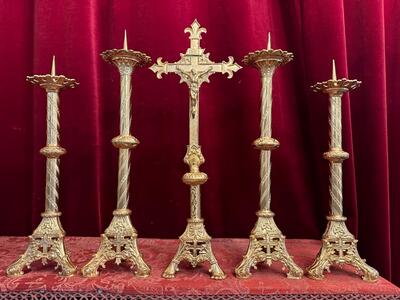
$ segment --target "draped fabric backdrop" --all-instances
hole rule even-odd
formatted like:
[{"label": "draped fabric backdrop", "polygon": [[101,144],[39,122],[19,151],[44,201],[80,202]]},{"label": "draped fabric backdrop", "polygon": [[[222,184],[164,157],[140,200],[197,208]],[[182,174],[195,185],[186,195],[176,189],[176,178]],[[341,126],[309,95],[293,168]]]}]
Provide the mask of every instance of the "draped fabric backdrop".
[{"label": "draped fabric backdrop", "polygon": [[[272,207],[279,227],[288,238],[321,238],[329,209],[328,164],[321,156],[328,148],[328,97],[310,91],[310,85],[331,78],[331,58],[336,59],[338,76],[361,80],[361,87],[343,97],[343,146],[351,158],[344,162],[344,209],[349,229],[358,236],[360,254],[385,277],[400,284],[400,165],[400,86],[400,2],[395,0],[301,1],[222,0],[112,1],[14,1],[0,0],[0,84],[1,90],[0,113],[0,235],[29,235],[38,224],[44,207],[45,158],[38,153],[45,144],[46,95],[44,91],[25,82],[26,75],[50,73],[51,55],[56,54],[58,73],[78,79],[79,87],[61,93],[61,144],[69,152],[61,158],[60,181],[60,202],[63,226],[69,235],[98,236],[110,222],[116,203],[117,179],[117,151],[110,142],[119,131],[119,76],[116,68],[102,61],[99,55],[103,50],[122,47],[123,29],[127,28],[129,48],[146,52],[154,60],[160,56],[173,63],[189,46],[188,35],[182,31],[196,19],[208,30],[201,42],[213,61],[219,62],[232,55],[239,63],[248,52],[266,48],[267,31],[272,33],[272,47],[294,52],[294,61],[278,69],[274,77],[272,134],[282,145],[272,153]],[[245,66],[230,81],[222,74],[212,75],[210,83],[202,85],[200,101],[200,141],[206,162],[201,169],[209,175],[209,180],[202,188],[202,211],[208,231],[214,237],[247,237],[255,222],[259,201],[259,153],[250,143],[259,136],[260,76],[257,70]],[[188,168],[182,161],[188,141],[188,91],[176,75],[165,75],[161,81],[146,67],[134,72],[132,97],[133,115],[132,133],[142,142],[133,152],[130,204],[133,222],[141,237],[176,238],[183,232],[189,212],[189,190],[180,180]]]}]

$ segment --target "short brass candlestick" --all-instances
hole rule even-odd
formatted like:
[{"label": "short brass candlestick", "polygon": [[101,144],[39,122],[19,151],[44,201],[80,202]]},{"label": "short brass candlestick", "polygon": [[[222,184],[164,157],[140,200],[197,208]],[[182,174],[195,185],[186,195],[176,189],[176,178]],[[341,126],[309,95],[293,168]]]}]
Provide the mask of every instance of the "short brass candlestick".
[{"label": "short brass candlestick", "polygon": [[270,210],[271,196],[270,188],[271,184],[270,176],[271,170],[270,151],[279,147],[279,142],[275,139],[271,137],[271,118],[272,96],[272,80],[275,69],[279,66],[287,63],[293,59],[293,54],[282,50],[275,50],[271,49],[270,35],[268,35],[268,48],[251,53],[244,57],[243,62],[247,65],[257,68],[261,73],[261,81],[262,85],[261,94],[261,137],[255,140],[253,144],[257,149],[261,150],[260,157],[260,209],[257,213],[258,219],[251,233],[247,252],[242,261],[235,269],[235,273],[238,278],[247,278],[251,276],[251,267],[255,268],[258,263],[265,263],[269,266],[275,261],[280,261],[288,270],[287,277],[297,279],[302,277],[303,271],[294,262],[287,252],[285,244],[285,237],[278,228],[273,219],[274,213]]},{"label": "short brass candlestick", "polygon": [[118,68],[120,75],[120,89],[121,93],[120,112],[120,135],[116,137],[112,140],[112,144],[119,149],[118,190],[118,195],[117,208],[113,213],[114,216],[109,226],[101,236],[101,244],[95,256],[81,269],[83,276],[88,277],[94,277],[98,275],[98,269],[101,265],[105,269],[105,263],[112,260],[118,265],[123,261],[131,262],[131,269],[136,268],[134,274],[139,277],[147,277],[150,273],[150,268],[144,261],[137,247],[137,233],[131,222],[130,217],[131,212],[128,208],[129,194],[130,152],[130,150],[137,146],[139,142],[135,137],[130,134],[131,118],[131,105],[130,101],[131,93],[131,75],[135,68],[145,66],[149,64],[152,60],[146,54],[128,49],[127,43],[126,32],[125,33],[123,49],[116,49],[104,51],[101,55],[104,60],[114,65]]},{"label": "short brass candlestick", "polygon": [[29,243],[28,247],[22,256],[8,267],[6,271],[8,276],[19,276],[24,274],[24,267],[30,268],[31,263],[41,259],[43,266],[49,261],[54,261],[61,270],[59,274],[63,276],[67,276],[71,275],[75,272],[76,268],[71,262],[65,249],[64,242],[65,231],[63,229],[59,218],[62,214],[58,209],[58,191],[59,157],[67,152],[65,149],[59,146],[59,91],[63,89],[76,87],[79,84],[73,79],[69,79],[62,75],[56,75],[55,66],[55,56],[53,58],[51,74],[27,76],[27,81],[38,85],[46,90],[47,94],[47,145],[39,151],[41,154],[47,157],[46,164],[46,181],[45,204],[45,212],[41,213],[42,218],[41,222],[29,237]]},{"label": "short brass candlestick", "polygon": [[163,278],[173,278],[178,270],[179,263],[183,260],[190,262],[193,267],[202,262],[207,261],[211,264],[210,270],[212,279],[222,279],[226,277],[214,256],[211,246],[211,238],[206,232],[200,210],[200,185],[204,184],[208,179],[207,175],[199,170],[199,166],[205,162],[199,143],[199,91],[200,87],[203,82],[209,82],[209,76],[217,72],[228,74],[228,78],[232,77],[234,72],[242,68],[235,63],[232,57],[229,57],[227,62],[217,63],[212,62],[209,58],[209,54],[204,54],[204,49],[200,48],[201,34],[206,32],[206,29],[201,27],[196,19],[189,28],[184,31],[190,34],[190,45],[185,54],[181,54],[181,59],[174,63],[162,62],[162,58],[157,58],[157,63],[149,68],[156,73],[159,79],[163,73],[177,73],[181,78],[181,82],[185,82],[189,88],[189,143],[186,154],[184,158],[184,162],[189,165],[190,171],[182,176],[182,181],[190,186],[191,208],[191,212],[185,232],[180,237],[180,243],[177,252],[169,265],[163,273]]},{"label": "short brass candlestick", "polygon": [[315,279],[323,279],[325,270],[329,271],[329,267],[333,264],[348,264],[353,266],[362,273],[362,278],[367,281],[376,281],[379,275],[375,269],[366,264],[365,260],[361,259],[357,250],[357,241],[354,237],[348,230],[345,224],[346,219],[343,215],[342,174],[342,164],[344,160],[349,158],[349,154],[342,150],[341,98],[343,94],[360,86],[361,82],[356,80],[351,80],[344,78],[338,80],[336,76],[336,70],[334,61],[333,60],[332,73],[332,79],[327,81],[317,83],[311,87],[313,91],[327,93],[330,100],[329,118],[330,128],[330,147],[329,151],[324,153],[323,157],[330,162],[330,186],[329,190],[331,199],[330,208],[331,212],[327,218],[328,222],[326,230],[322,238],[322,246],[313,264],[307,269],[308,277]]}]

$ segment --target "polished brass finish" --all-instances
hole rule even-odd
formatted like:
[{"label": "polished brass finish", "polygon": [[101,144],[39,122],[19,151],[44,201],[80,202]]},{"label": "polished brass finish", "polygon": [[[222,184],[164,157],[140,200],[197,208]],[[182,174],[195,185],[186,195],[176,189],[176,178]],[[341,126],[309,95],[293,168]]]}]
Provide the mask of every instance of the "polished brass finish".
[{"label": "polished brass finish", "polygon": [[270,209],[271,196],[270,189],[271,184],[270,179],[271,165],[270,158],[271,152],[269,151],[279,147],[279,142],[275,139],[271,137],[271,118],[272,96],[272,80],[275,69],[279,66],[287,63],[293,59],[293,54],[282,50],[272,50],[270,44],[270,36],[268,36],[268,48],[251,53],[244,57],[243,62],[247,65],[257,68],[261,73],[261,81],[262,85],[261,96],[261,137],[255,140],[253,144],[257,149],[261,150],[260,159],[260,175],[261,179],[260,188],[260,209],[257,213],[258,219],[251,233],[247,252],[240,264],[235,268],[235,275],[239,278],[247,278],[251,276],[250,268],[255,267],[259,263],[264,263],[270,266],[273,261],[280,261],[288,271],[287,276],[289,278],[297,279],[302,277],[303,271],[294,262],[287,252],[285,244],[285,237],[278,228],[273,219],[274,214]]},{"label": "polished brass finish", "polygon": [[349,157],[348,153],[342,150],[341,98],[343,94],[360,86],[361,82],[356,80],[340,79],[336,79],[336,68],[333,60],[332,79],[324,82],[319,82],[311,87],[314,91],[328,93],[330,101],[329,119],[330,127],[330,150],[322,156],[330,162],[330,182],[331,210],[330,214],[327,218],[328,222],[326,230],[322,238],[322,246],[316,258],[313,263],[307,270],[308,277],[315,279],[323,279],[325,270],[329,271],[329,267],[333,264],[348,264],[353,266],[362,273],[362,278],[367,281],[376,281],[379,275],[375,269],[366,264],[365,260],[361,259],[357,250],[357,241],[354,237],[348,230],[345,224],[346,219],[343,215],[342,174],[342,162]]},{"label": "polished brass finish", "polygon": [[207,175],[199,170],[199,166],[205,161],[200,148],[198,135],[199,131],[199,93],[200,87],[203,82],[209,82],[209,76],[217,72],[222,73],[227,73],[229,78],[233,77],[233,72],[238,71],[241,67],[235,63],[233,58],[229,57],[227,62],[217,63],[212,62],[209,58],[209,54],[204,54],[204,49],[200,48],[201,34],[206,32],[206,29],[201,27],[196,19],[189,28],[186,28],[184,32],[190,34],[190,45],[185,54],[181,54],[181,59],[174,63],[162,62],[162,58],[157,58],[157,63],[149,68],[156,73],[159,79],[163,73],[176,73],[181,77],[181,82],[185,82],[189,88],[189,144],[187,147],[187,152],[184,158],[184,162],[189,165],[190,171],[182,176],[182,181],[190,186],[191,204],[191,215],[188,221],[185,232],[180,236],[180,243],[177,252],[169,265],[163,273],[163,278],[173,278],[178,270],[179,263],[183,260],[189,261],[193,267],[202,262],[208,261],[211,266],[210,271],[212,279],[222,279],[226,277],[214,256],[211,246],[211,238],[206,232],[200,212],[200,185],[205,183],[208,179]]},{"label": "polished brass finish", "polygon": [[59,91],[66,88],[74,88],[79,84],[73,79],[69,79],[62,75],[56,75],[55,68],[55,58],[53,58],[51,74],[27,76],[27,81],[38,85],[46,90],[47,94],[47,145],[39,151],[41,154],[47,157],[46,166],[46,187],[45,212],[41,214],[42,218],[41,222],[29,237],[29,244],[23,255],[9,266],[6,271],[8,276],[19,276],[24,274],[24,267],[29,269],[32,262],[40,260],[44,266],[49,261],[55,261],[56,267],[61,269],[59,274],[63,276],[70,276],[76,271],[76,267],[72,263],[65,249],[64,242],[65,231],[63,229],[59,218],[61,214],[58,209],[58,191],[59,157],[67,152],[66,150],[58,145],[59,141]]},{"label": "polished brass finish", "polygon": [[118,195],[117,208],[113,213],[114,216],[109,226],[101,236],[101,243],[97,252],[94,256],[81,270],[84,277],[95,277],[99,274],[98,270],[100,266],[105,268],[106,262],[113,260],[118,266],[123,260],[131,264],[131,269],[135,269],[134,274],[139,277],[147,277],[150,273],[150,268],[144,261],[137,247],[137,233],[131,222],[130,217],[131,212],[128,208],[129,194],[130,152],[140,142],[130,134],[131,116],[131,75],[135,68],[148,65],[151,61],[150,57],[140,52],[128,49],[127,43],[126,32],[125,33],[123,49],[116,49],[104,51],[101,55],[104,60],[114,65],[118,68],[120,73],[121,93],[120,116],[120,135],[112,139],[112,143],[119,151],[118,190]]}]

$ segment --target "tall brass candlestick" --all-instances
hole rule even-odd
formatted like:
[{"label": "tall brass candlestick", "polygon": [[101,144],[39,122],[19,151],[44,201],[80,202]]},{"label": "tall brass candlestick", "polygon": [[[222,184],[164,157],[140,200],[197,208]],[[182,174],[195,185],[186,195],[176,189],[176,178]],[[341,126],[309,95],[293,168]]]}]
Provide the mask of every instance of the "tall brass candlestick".
[{"label": "tall brass candlestick", "polygon": [[185,54],[181,54],[181,59],[174,63],[162,62],[162,58],[157,58],[157,63],[149,68],[156,73],[160,80],[162,73],[177,73],[181,78],[181,82],[185,82],[189,88],[189,143],[186,154],[184,158],[184,162],[189,165],[190,171],[182,176],[182,181],[190,187],[190,203],[191,208],[187,226],[185,232],[179,237],[180,243],[177,252],[169,265],[163,273],[163,278],[173,278],[178,270],[179,263],[183,260],[189,261],[194,268],[200,262],[209,261],[211,266],[210,270],[212,279],[222,279],[226,277],[214,256],[211,246],[211,238],[206,232],[200,210],[200,185],[205,183],[208,179],[207,175],[199,170],[199,166],[205,162],[199,143],[199,91],[200,87],[203,82],[209,82],[209,76],[217,72],[228,74],[228,78],[232,77],[234,72],[238,71],[241,67],[235,63],[232,57],[228,57],[228,62],[216,63],[212,62],[209,58],[209,54],[204,54],[204,49],[200,48],[201,34],[206,32],[206,29],[201,27],[199,23],[195,20],[190,27],[183,31],[190,34],[190,45]]},{"label": "tall brass candlestick", "polygon": [[83,276],[88,277],[94,277],[98,275],[98,269],[100,266],[104,267],[107,261],[114,260],[118,265],[124,260],[131,263],[131,268],[136,267],[135,274],[140,277],[147,277],[150,273],[150,268],[144,261],[137,247],[137,233],[131,222],[130,217],[131,212],[128,208],[129,194],[130,152],[130,150],[137,146],[139,142],[135,137],[130,134],[131,118],[131,75],[135,68],[145,66],[151,63],[151,59],[146,54],[136,51],[128,49],[127,43],[126,32],[125,32],[123,49],[116,49],[104,51],[101,55],[104,60],[114,65],[118,68],[120,75],[120,91],[121,95],[120,110],[120,135],[116,137],[112,140],[112,144],[119,149],[118,190],[117,208],[113,213],[114,216],[109,226],[101,236],[101,243],[96,255],[81,269]]},{"label": "tall brass candlestick", "polygon": [[59,274],[65,276],[71,275],[75,272],[76,268],[71,262],[68,255],[65,250],[64,241],[65,232],[63,229],[59,218],[61,214],[58,209],[58,191],[59,157],[67,152],[65,149],[59,146],[59,91],[63,89],[76,87],[79,84],[73,79],[69,79],[62,75],[56,75],[55,62],[55,56],[53,58],[51,74],[27,76],[27,81],[38,85],[46,90],[47,94],[47,145],[39,151],[41,154],[47,157],[46,166],[45,212],[41,214],[42,218],[41,222],[29,238],[30,239],[28,247],[22,256],[8,267],[6,271],[8,276],[19,276],[24,274],[24,267],[30,268],[30,264],[35,261],[40,260],[44,266],[49,261],[54,261],[61,270]]},{"label": "tall brass candlestick", "polygon": [[362,273],[362,278],[367,281],[376,281],[379,275],[375,269],[366,264],[365,260],[361,259],[357,250],[357,241],[354,237],[348,230],[345,224],[346,219],[343,215],[342,174],[342,164],[344,160],[349,158],[349,154],[342,150],[341,98],[343,94],[360,86],[361,82],[356,80],[351,80],[344,78],[338,80],[336,74],[335,62],[333,60],[332,73],[332,79],[327,81],[317,83],[311,87],[313,91],[327,93],[330,101],[329,117],[330,129],[330,147],[329,151],[324,153],[323,157],[330,162],[330,186],[329,190],[331,199],[331,210],[330,214],[327,218],[328,222],[326,230],[322,238],[322,246],[314,262],[308,269],[308,277],[315,279],[324,279],[323,271],[328,270],[331,264],[348,264],[353,266]]},{"label": "tall brass candlestick", "polygon": [[287,63],[293,59],[293,54],[282,50],[275,50],[271,49],[270,35],[268,35],[268,44],[267,49],[259,50],[244,57],[243,62],[247,65],[257,68],[261,73],[261,82],[262,86],[261,93],[261,137],[254,141],[253,145],[261,151],[260,156],[260,209],[257,213],[258,219],[251,233],[247,252],[242,261],[235,269],[235,273],[238,278],[247,278],[251,276],[250,269],[252,267],[256,268],[257,263],[263,262],[270,266],[273,261],[280,261],[288,269],[287,278],[302,278],[303,272],[294,262],[287,252],[285,244],[285,237],[278,228],[273,219],[274,213],[270,210],[271,196],[270,188],[271,186],[271,170],[270,151],[279,147],[279,143],[276,139],[272,138],[271,122],[272,116],[271,112],[272,104],[272,79],[276,68]]}]

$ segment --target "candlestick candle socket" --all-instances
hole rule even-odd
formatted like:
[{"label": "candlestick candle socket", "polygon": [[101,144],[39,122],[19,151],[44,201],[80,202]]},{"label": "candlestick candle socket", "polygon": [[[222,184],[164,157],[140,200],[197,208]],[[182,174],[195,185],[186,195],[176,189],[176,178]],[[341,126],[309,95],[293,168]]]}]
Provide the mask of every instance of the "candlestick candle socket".
[{"label": "candlestick candle socket", "polygon": [[173,278],[178,270],[178,265],[182,260],[186,260],[194,267],[203,262],[208,261],[210,264],[210,271],[212,279],[222,279],[226,277],[225,273],[221,269],[213,253],[211,246],[211,238],[206,232],[200,210],[200,185],[204,184],[208,179],[207,175],[199,170],[200,165],[205,162],[199,143],[199,95],[200,87],[203,82],[209,82],[209,76],[217,72],[222,73],[227,73],[229,78],[233,77],[233,72],[238,71],[241,67],[235,63],[232,57],[229,57],[227,62],[215,63],[209,59],[209,54],[204,54],[204,49],[200,48],[201,34],[206,32],[205,28],[201,27],[199,23],[195,20],[192,25],[184,30],[185,33],[189,33],[190,45],[185,54],[181,54],[181,59],[174,63],[162,62],[162,58],[158,58],[156,63],[150,69],[157,74],[158,79],[164,73],[175,73],[181,77],[181,82],[185,82],[189,88],[189,143],[184,161],[189,167],[189,172],[183,175],[182,181],[190,187],[190,204],[191,210],[186,229],[184,233],[179,237],[180,243],[177,252],[163,274],[163,278]]},{"label": "candlestick candle socket", "polygon": [[329,151],[324,153],[323,157],[330,162],[330,184],[329,191],[331,199],[330,208],[330,214],[327,218],[328,222],[326,230],[322,237],[322,246],[312,265],[308,267],[307,272],[308,277],[315,279],[324,279],[324,270],[328,271],[331,265],[336,264],[341,265],[346,264],[351,265],[357,269],[361,274],[362,278],[367,281],[376,281],[379,275],[375,269],[366,264],[365,260],[361,259],[357,250],[357,241],[354,237],[348,230],[345,223],[346,219],[343,215],[342,174],[342,165],[343,161],[349,158],[349,154],[342,150],[342,132],[341,99],[343,94],[352,90],[360,86],[361,82],[356,80],[350,80],[345,78],[337,79],[335,63],[333,59],[332,66],[332,79],[323,82],[319,82],[311,87],[313,91],[327,93],[330,101],[329,115],[330,133],[330,147]]},{"label": "candlestick candle socket", "polygon": [[285,64],[293,59],[293,54],[279,49],[275,50],[271,48],[271,38],[269,32],[268,36],[267,49],[256,51],[245,56],[243,60],[244,64],[257,68],[261,73],[261,83],[262,87],[260,96],[261,100],[261,137],[252,142],[255,148],[261,150],[260,157],[260,209],[256,214],[258,219],[250,235],[248,249],[240,264],[235,268],[235,275],[239,278],[247,278],[251,276],[251,267],[256,268],[258,263],[264,263],[270,267],[273,261],[280,261],[288,271],[287,278],[297,279],[302,277],[303,273],[302,269],[297,266],[287,251],[285,244],[285,237],[278,228],[274,221],[274,213],[270,210],[271,198],[271,150],[275,149],[279,147],[279,143],[276,139],[272,138],[272,129],[271,125],[272,115],[272,81],[273,75],[277,67]]},{"label": "candlestick candle socket", "polygon": [[131,75],[135,68],[145,66],[151,63],[151,59],[145,54],[141,52],[128,49],[127,35],[125,30],[124,37],[123,49],[116,49],[104,51],[101,55],[104,60],[114,65],[118,68],[120,75],[120,135],[112,139],[112,143],[119,151],[117,206],[113,213],[113,218],[109,226],[101,236],[101,241],[99,249],[92,259],[82,268],[81,273],[86,277],[94,277],[99,274],[98,270],[100,266],[104,268],[107,261],[113,261],[118,265],[123,261],[130,263],[135,275],[139,277],[147,277],[150,273],[150,268],[144,261],[137,245],[137,233],[131,222],[130,217],[131,212],[128,208],[129,194],[130,156],[130,150],[136,147],[140,142],[130,134],[131,120]]},{"label": "candlestick candle socket", "polygon": [[54,55],[50,74],[28,76],[27,81],[40,86],[46,90],[47,96],[47,145],[39,151],[46,157],[46,178],[45,201],[45,212],[41,213],[42,218],[41,222],[29,237],[29,244],[24,254],[7,268],[6,272],[8,276],[19,276],[24,274],[25,267],[29,269],[32,262],[40,260],[44,266],[50,261],[56,262],[56,268],[60,269],[59,274],[63,276],[70,276],[76,271],[76,267],[72,263],[65,249],[64,240],[65,232],[62,227],[60,220],[61,213],[58,208],[59,162],[59,158],[66,153],[65,149],[59,146],[59,91],[63,89],[76,87],[78,84],[74,79],[70,79],[62,75],[56,75],[56,69],[55,59]]}]

